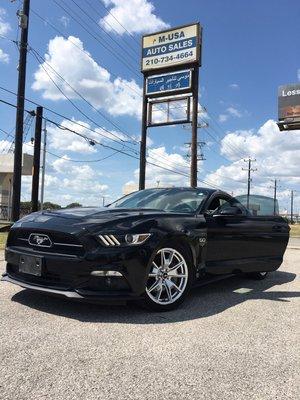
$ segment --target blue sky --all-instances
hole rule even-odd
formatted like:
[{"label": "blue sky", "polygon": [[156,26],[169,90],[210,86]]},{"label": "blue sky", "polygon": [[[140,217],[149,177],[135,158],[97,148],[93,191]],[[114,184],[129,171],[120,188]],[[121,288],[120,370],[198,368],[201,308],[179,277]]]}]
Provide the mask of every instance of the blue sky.
[{"label": "blue sky", "polygon": [[[28,56],[27,87],[26,92],[27,97],[93,129],[103,128],[101,143],[120,148],[120,140],[126,139],[117,127],[134,137],[133,143],[124,143],[129,152],[137,152],[140,132],[140,92],[142,84],[140,69],[140,38],[143,33],[197,21],[203,26],[202,66],[200,70],[200,103],[208,110],[199,117],[209,123],[209,129],[199,131],[200,139],[207,142],[204,151],[206,160],[199,164],[199,178],[236,194],[246,192],[246,173],[242,171],[243,163],[242,158],[249,155],[258,159],[254,166],[258,169],[253,175],[253,192],[265,194],[271,191],[272,179],[280,179],[279,196],[282,210],[288,207],[290,188],[300,190],[300,131],[280,133],[275,126],[277,115],[277,87],[282,84],[300,81],[300,56],[298,51],[300,38],[300,3],[296,0],[268,0],[188,1],[106,0],[74,0],[88,15],[84,14],[72,0],[61,2],[31,0],[32,10],[52,24],[68,38],[69,42],[32,12],[30,19],[29,44],[49,63],[44,65],[51,77],[83,112],[98,124],[92,123],[61,95],[31,52]],[[64,204],[76,200],[86,204],[97,204],[104,195],[109,200],[119,196],[125,183],[136,184],[138,161],[100,146],[91,147],[77,137],[49,126],[49,151],[61,157],[90,161],[112,156],[100,162],[75,163],[47,154],[47,176],[46,199]],[[180,126],[149,129],[149,157],[156,163],[169,168],[189,172],[184,145],[190,138],[190,132]],[[0,38],[0,85],[15,92],[17,88],[17,49],[15,44]],[[0,1],[0,34],[15,39],[17,34],[16,12],[20,2]],[[170,184],[187,184],[189,178],[148,165],[147,174],[147,186]],[[0,105],[0,128],[10,132],[14,126],[14,112],[8,107]],[[50,70],[49,64],[62,75],[69,84],[88,99],[98,111],[93,110]],[[29,198],[30,180],[29,176],[23,180],[23,199]],[[72,126],[93,138],[99,138],[99,133],[88,131],[78,125]],[[15,97],[0,90],[0,99],[15,102]],[[6,135],[0,131],[1,148],[5,151],[8,145]],[[47,112],[46,116],[61,124],[62,119]],[[26,145],[23,150],[30,151],[30,146]],[[74,20],[79,19],[83,27]]]}]

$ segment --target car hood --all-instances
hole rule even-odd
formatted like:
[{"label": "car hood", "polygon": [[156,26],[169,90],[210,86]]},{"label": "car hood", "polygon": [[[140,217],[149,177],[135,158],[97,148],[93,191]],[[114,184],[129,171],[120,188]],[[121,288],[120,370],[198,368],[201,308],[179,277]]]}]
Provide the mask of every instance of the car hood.
[{"label": "car hood", "polygon": [[33,213],[24,217],[13,225],[13,228],[18,228],[52,230],[57,230],[72,233],[86,229],[92,232],[96,230],[100,227],[109,229],[115,227],[119,229],[125,230],[135,226],[139,223],[154,219],[159,216],[178,215],[176,214],[163,211],[144,209],[132,209],[110,208],[103,207],[101,208],[83,208],[56,210],[51,211],[47,210]]}]

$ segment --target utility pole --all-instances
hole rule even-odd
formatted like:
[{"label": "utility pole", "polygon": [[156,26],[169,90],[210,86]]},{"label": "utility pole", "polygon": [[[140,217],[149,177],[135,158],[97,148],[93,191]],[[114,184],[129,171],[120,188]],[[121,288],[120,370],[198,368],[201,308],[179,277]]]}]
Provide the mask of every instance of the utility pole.
[{"label": "utility pole", "polygon": [[19,220],[20,213],[21,180],[22,172],[22,156],[23,134],[24,110],[24,98],[25,94],[26,72],[27,54],[28,36],[29,14],[30,4],[30,0],[23,0],[23,10],[19,14],[19,24],[21,31],[19,57],[19,66],[18,87],[17,98],[16,121],[15,141],[14,160],[13,185],[12,206],[12,212],[11,217],[13,221]]},{"label": "utility pole", "polygon": [[[197,162],[206,160],[205,156],[203,152],[203,148],[206,144],[206,142],[202,141],[198,142],[197,143],[198,151],[197,158]],[[184,144],[187,145],[190,149],[191,147],[191,142],[188,142]],[[189,158],[191,157],[190,153],[188,153],[186,157]],[[200,127],[202,127],[198,125],[198,129]]]},{"label": "utility pole", "polygon": [[242,168],[242,170],[248,171],[248,175],[247,184],[248,182],[247,191],[247,209],[249,209],[250,192],[251,178],[251,172],[253,172],[257,170],[258,169],[255,169],[251,168],[251,163],[256,161],[256,159],[251,159],[250,155],[248,159],[244,159],[244,162],[248,162],[248,168]]},{"label": "utility pole", "polygon": [[293,206],[294,196],[294,192],[295,191],[291,190],[291,224],[295,223],[293,221]]},{"label": "utility pole", "polygon": [[[197,150],[200,149],[198,150],[196,155],[197,157],[197,171],[198,169],[198,161],[201,161],[206,160],[203,152],[203,148],[206,144],[206,142],[202,141],[198,141],[197,144]],[[206,122],[202,122],[204,123],[198,123],[197,126],[198,129],[205,128],[206,128],[210,125]],[[190,124],[188,125],[182,125],[183,129],[190,130],[191,130],[191,126]],[[192,143],[190,142],[186,142],[185,145],[187,145],[191,150]],[[188,159],[189,158],[191,158],[191,152],[187,154]]]},{"label": "utility pole", "polygon": [[46,119],[44,119],[44,126],[43,130],[44,136],[43,151],[42,166],[42,170],[41,189],[41,197],[40,195],[41,201],[41,210],[43,210],[44,198],[44,187],[45,177],[46,159],[46,155],[47,137],[47,132],[46,123]]},{"label": "utility pole", "polygon": [[36,118],[35,129],[34,152],[33,164],[32,183],[32,191],[31,198],[32,208],[32,212],[38,211],[39,184],[40,162],[41,141],[42,123],[43,111],[43,107],[38,106],[36,109]]},{"label": "utility pole", "polygon": [[191,154],[190,177],[190,187],[197,187],[197,174],[198,170],[197,161],[197,157],[198,127],[198,91],[199,71],[199,67],[195,67],[193,71],[193,88],[192,111],[192,124],[191,147]]},{"label": "utility pole", "polygon": [[146,91],[146,79],[144,79],[143,92],[142,118],[142,129],[141,133],[140,152],[140,158],[139,179],[139,190],[144,190],[145,188],[146,165],[146,153],[147,131],[147,99],[145,95]]},{"label": "utility pole", "polygon": [[277,194],[277,179],[275,179],[274,182],[274,206],[273,213],[275,217],[276,214],[276,202],[277,198],[276,200]]}]

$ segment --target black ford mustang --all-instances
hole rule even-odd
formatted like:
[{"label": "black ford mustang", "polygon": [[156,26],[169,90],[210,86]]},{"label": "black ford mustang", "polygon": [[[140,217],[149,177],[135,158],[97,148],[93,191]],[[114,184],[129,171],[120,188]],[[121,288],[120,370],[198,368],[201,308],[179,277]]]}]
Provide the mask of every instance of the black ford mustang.
[{"label": "black ford mustang", "polygon": [[33,213],[15,223],[9,233],[6,250],[7,270],[2,279],[26,288],[76,299],[95,301],[118,299],[124,300],[139,299],[152,309],[167,310],[174,308],[182,302],[192,285],[206,276],[244,272],[258,279],[264,278],[268,271],[279,269],[289,237],[289,226],[280,216],[254,216],[237,200],[224,192],[201,188],[169,188],[164,189],[149,189],[133,193],[103,208],[83,208]]}]

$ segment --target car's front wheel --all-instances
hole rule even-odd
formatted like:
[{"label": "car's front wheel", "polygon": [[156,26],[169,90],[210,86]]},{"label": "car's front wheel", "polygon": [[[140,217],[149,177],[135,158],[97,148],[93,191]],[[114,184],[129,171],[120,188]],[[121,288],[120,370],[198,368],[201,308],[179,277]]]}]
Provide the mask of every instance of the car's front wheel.
[{"label": "car's front wheel", "polygon": [[163,247],[157,251],[151,266],[146,286],[145,297],[145,305],[152,310],[161,311],[167,311],[176,308],[185,298],[193,282],[195,273],[190,253],[183,245],[182,247],[177,245],[178,246]]}]

